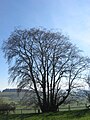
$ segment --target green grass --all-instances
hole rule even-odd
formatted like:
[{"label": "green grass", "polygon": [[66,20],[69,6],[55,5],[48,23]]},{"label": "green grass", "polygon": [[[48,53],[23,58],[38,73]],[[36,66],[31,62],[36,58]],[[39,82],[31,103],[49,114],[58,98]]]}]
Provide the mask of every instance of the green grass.
[{"label": "green grass", "polygon": [[39,114],[21,114],[23,115],[19,114],[10,114],[8,115],[8,119],[7,119],[7,115],[0,115],[0,120],[86,120],[90,120],[90,110],[75,110],[71,111],[63,111],[55,113],[51,113]]}]

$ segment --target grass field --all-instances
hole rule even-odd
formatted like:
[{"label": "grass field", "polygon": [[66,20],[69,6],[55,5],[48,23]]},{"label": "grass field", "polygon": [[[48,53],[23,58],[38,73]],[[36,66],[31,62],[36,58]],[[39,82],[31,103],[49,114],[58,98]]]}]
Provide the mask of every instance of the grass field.
[{"label": "grass field", "polygon": [[63,111],[55,113],[51,113],[41,114],[21,114],[23,115],[19,114],[9,114],[8,116],[6,115],[0,115],[0,120],[90,120],[90,110],[74,110],[72,111]]},{"label": "grass field", "polygon": [[[35,114],[35,112],[34,108],[31,106],[27,107],[23,105],[19,104],[19,103],[21,96],[23,96],[21,93],[20,99],[17,95],[17,93],[11,92],[12,93],[6,92],[2,93],[0,95],[2,99],[0,100],[2,100],[6,103],[8,103],[12,102],[12,101],[16,103],[16,109],[15,114],[11,112],[9,115],[0,115],[0,120],[90,120],[90,110],[84,110],[85,109],[85,103],[87,103],[87,102],[83,100],[84,101],[80,101],[80,102],[77,107],[77,102],[73,102],[75,103],[73,104],[74,103],[70,104],[71,109],[70,107],[71,112],[70,110],[69,112],[69,107],[68,103],[67,105],[64,104],[60,106],[60,112],[55,113],[39,114]],[[25,110],[25,109],[26,108],[26,109],[29,109],[27,110]],[[34,110],[28,110],[31,109],[32,109]],[[76,108],[78,107],[79,109]],[[83,110],[79,110],[82,109],[83,109]]]}]

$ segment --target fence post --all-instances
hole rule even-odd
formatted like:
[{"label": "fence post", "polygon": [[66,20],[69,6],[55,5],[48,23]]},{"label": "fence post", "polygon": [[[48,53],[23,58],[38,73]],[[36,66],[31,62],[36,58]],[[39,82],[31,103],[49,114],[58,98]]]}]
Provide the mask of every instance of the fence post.
[{"label": "fence post", "polygon": [[21,110],[21,116],[22,114],[22,108]]},{"label": "fence post", "polygon": [[6,114],[3,114],[3,119],[5,120],[9,120],[8,115],[9,114],[7,110]]},{"label": "fence post", "polygon": [[38,109],[38,113],[40,113],[40,109]]},{"label": "fence post", "polygon": [[68,106],[68,110],[70,111],[70,103]]},{"label": "fence post", "polygon": [[21,108],[21,120],[23,120],[23,113]]}]

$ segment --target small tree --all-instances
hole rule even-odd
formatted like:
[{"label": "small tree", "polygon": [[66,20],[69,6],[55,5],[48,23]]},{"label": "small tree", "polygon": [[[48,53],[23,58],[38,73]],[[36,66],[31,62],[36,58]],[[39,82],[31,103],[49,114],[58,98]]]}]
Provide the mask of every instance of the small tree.
[{"label": "small tree", "polygon": [[89,103],[90,103],[90,75],[88,73],[88,76],[87,76],[85,81],[88,87],[88,90],[84,90],[84,92]]},{"label": "small tree", "polygon": [[[72,89],[77,87],[79,86],[77,82],[77,81],[81,79],[82,73],[83,72],[87,69],[89,61],[90,61],[89,59],[82,56],[80,54],[81,51],[69,41],[68,37],[65,36],[58,32],[54,32],[43,29],[39,29],[33,28],[34,29],[26,30],[18,30],[16,29],[4,43],[3,46],[3,51],[7,60],[9,64],[9,69],[10,79],[13,83],[16,79],[17,81],[18,87],[19,89],[26,88],[33,89],[35,92],[37,97],[38,103],[43,113],[44,112],[50,112],[57,111],[59,105],[61,105],[66,99],[70,93]],[[60,92],[63,90],[64,88],[64,92]]]}]

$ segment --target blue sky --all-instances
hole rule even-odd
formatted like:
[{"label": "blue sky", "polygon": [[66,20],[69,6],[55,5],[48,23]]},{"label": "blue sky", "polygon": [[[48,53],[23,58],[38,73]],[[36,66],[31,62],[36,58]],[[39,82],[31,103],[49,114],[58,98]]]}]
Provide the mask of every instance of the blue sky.
[{"label": "blue sky", "polygon": [[[90,58],[90,0],[0,0],[0,44],[0,48],[3,42],[3,41],[7,39],[12,31],[16,28],[20,28],[21,29],[26,28],[28,29],[34,27],[39,27],[41,26],[48,29],[54,29],[60,31],[62,31],[63,34],[68,35],[69,35],[71,42],[77,45],[80,49],[84,51],[84,55],[89,56]],[[15,87],[14,85],[8,85],[8,66],[4,58],[3,59],[3,54],[1,50],[0,51],[0,89]]]}]

